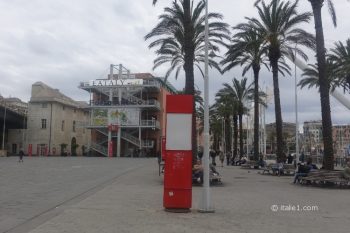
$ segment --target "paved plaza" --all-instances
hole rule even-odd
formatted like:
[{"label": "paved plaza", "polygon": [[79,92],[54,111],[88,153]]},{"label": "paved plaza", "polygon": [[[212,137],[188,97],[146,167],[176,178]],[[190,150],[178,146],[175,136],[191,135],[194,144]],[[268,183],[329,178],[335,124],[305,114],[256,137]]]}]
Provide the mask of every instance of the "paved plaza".
[{"label": "paved plaza", "polygon": [[162,207],[163,179],[158,173],[158,167],[156,158],[143,159],[123,158],[76,158],[72,157],[62,158],[25,158],[24,163],[18,163],[16,157],[9,158],[0,158],[0,233],[19,233],[24,232],[37,233],[80,232],[95,233],[128,232],[132,233],[145,232],[149,233],[208,232],[262,233],[293,232],[344,233],[350,231],[350,189],[304,187],[292,184],[292,177],[284,176],[280,177],[260,174],[255,170],[245,170],[238,167],[217,167],[222,176],[224,185],[211,187],[212,199],[216,212],[209,214],[197,213],[202,187],[193,187],[193,207],[191,213],[173,213],[165,212]]}]

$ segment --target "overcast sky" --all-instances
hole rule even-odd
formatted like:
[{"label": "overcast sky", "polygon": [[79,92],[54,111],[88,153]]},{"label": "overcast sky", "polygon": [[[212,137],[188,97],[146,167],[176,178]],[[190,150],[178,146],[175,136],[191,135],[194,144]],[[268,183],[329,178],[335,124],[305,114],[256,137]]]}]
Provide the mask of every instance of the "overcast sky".
[{"label": "overcast sky", "polygon": [[[154,51],[148,49],[149,41],[145,42],[143,38],[158,22],[158,15],[162,12],[164,7],[170,5],[171,0],[159,0],[158,6],[152,7],[152,0],[54,0],[0,0],[0,79],[0,94],[5,97],[18,97],[25,101],[30,99],[32,84],[37,81],[41,81],[54,88],[58,88],[64,94],[76,100],[88,100],[88,94],[78,88],[79,82],[91,80],[98,78],[105,78],[109,69],[109,64],[122,64],[133,72],[149,72],[157,76],[164,76],[167,66],[152,70],[154,56]],[[345,0],[334,0],[338,19],[338,28],[333,28],[326,6],[323,10],[324,29],[327,48],[331,47],[336,40],[344,41],[350,37],[350,23],[348,19],[350,10],[350,3]],[[244,16],[253,16],[257,13],[253,6],[254,0],[209,0],[209,11],[223,14],[225,22],[232,26],[244,21]],[[319,95],[316,90],[298,90],[299,106],[299,122],[321,119]],[[284,122],[295,122],[294,101],[294,76],[280,79],[281,102]],[[222,76],[214,71],[210,71],[210,98],[213,103],[215,93],[222,87],[222,83],[231,81],[233,77],[241,78],[241,68],[236,68]],[[350,124],[350,111],[341,105],[332,97],[331,102],[333,124]],[[272,89],[272,75],[267,71],[263,69],[261,73],[260,85]],[[269,104],[266,118],[268,122],[275,122],[273,98]],[[177,89],[184,89],[184,72],[177,81],[173,78],[168,79]],[[301,0],[299,11],[311,11],[311,6],[307,0]],[[199,89],[203,90],[203,81],[200,75],[196,72],[196,84]],[[313,22],[303,26],[307,31],[314,32]],[[313,52],[308,52],[310,56],[309,63],[315,63]],[[252,72],[245,76],[252,82]],[[350,102],[350,94],[347,98]]]}]

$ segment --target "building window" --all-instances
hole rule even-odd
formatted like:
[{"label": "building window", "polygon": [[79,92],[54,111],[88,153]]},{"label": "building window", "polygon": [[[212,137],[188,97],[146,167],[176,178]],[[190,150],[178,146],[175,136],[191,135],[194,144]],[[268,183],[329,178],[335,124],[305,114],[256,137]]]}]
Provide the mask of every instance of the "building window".
[{"label": "building window", "polygon": [[47,103],[42,103],[42,108],[47,108]]},{"label": "building window", "polygon": [[41,127],[42,129],[46,129],[47,124],[47,120],[45,119],[41,119]]},{"label": "building window", "polygon": [[63,121],[62,119],[61,130],[62,131],[64,131],[65,123],[64,119]]},{"label": "building window", "polygon": [[73,132],[77,131],[76,130],[76,123],[77,122],[73,121]]}]

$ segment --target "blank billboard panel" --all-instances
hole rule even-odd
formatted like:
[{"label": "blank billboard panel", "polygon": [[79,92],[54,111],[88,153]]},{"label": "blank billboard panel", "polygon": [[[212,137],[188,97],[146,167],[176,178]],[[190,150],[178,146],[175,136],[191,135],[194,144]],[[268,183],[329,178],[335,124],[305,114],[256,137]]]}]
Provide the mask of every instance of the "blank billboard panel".
[{"label": "blank billboard panel", "polygon": [[192,150],[191,134],[192,130],[192,114],[169,113],[167,115],[166,139],[166,149],[169,150]]}]

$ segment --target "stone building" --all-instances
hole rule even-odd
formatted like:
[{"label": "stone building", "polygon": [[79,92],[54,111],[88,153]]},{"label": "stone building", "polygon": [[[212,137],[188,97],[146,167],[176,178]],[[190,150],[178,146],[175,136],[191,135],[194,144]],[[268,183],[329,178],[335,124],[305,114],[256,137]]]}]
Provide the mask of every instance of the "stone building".
[{"label": "stone building", "polygon": [[19,149],[23,147],[24,130],[26,123],[26,116],[28,107],[28,103],[22,101],[18,98],[12,97],[6,98],[0,97],[0,137],[1,147],[0,156],[15,154],[19,153]]},{"label": "stone building", "polygon": [[27,129],[25,141],[25,151],[27,154],[40,155],[83,155],[90,149],[90,141],[91,135],[90,130],[82,127],[84,125],[89,121],[89,112],[87,108],[87,103],[75,101],[59,92],[59,89],[54,89],[41,82],[37,82],[32,85],[31,97],[28,108]]},{"label": "stone building", "polygon": [[[295,151],[295,134],[296,130],[295,127],[296,127],[295,123],[282,122],[283,134],[283,140],[285,144],[284,146],[286,151]],[[273,153],[277,150],[276,137],[276,123],[271,123],[266,125],[266,140],[267,140],[266,144],[267,150],[266,148],[268,155],[269,153]]]},{"label": "stone building", "polygon": [[320,120],[316,120],[318,121],[308,121],[304,122],[303,129],[304,135],[303,148],[305,152],[309,152],[318,154],[319,153],[323,150],[322,121]]},{"label": "stone building", "polygon": [[332,132],[334,149],[335,155],[338,157],[350,156],[350,125],[334,125],[332,128]]}]

